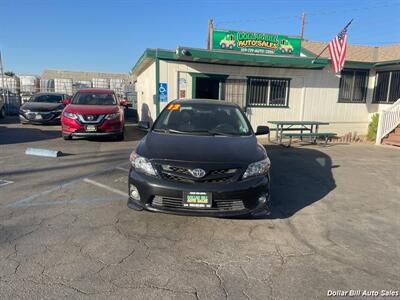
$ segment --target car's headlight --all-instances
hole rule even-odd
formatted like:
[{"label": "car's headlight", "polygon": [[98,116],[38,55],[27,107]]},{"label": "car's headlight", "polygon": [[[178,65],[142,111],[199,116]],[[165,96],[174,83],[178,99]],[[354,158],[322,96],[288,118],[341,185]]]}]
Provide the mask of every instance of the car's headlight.
[{"label": "car's headlight", "polygon": [[271,163],[268,157],[266,157],[266,158],[260,161],[249,164],[249,165],[242,178],[248,178],[254,176],[266,175],[269,170],[271,165]]},{"label": "car's headlight", "polygon": [[119,119],[120,117],[120,113],[114,113],[106,115],[106,119],[111,120],[115,119]]},{"label": "car's headlight", "polygon": [[133,167],[136,171],[152,176],[156,176],[157,174],[156,170],[153,167],[150,161],[147,159],[143,157],[138,155],[134,150],[130,156],[130,160]]},{"label": "car's headlight", "polygon": [[77,119],[78,117],[76,114],[68,112],[64,112],[63,114],[65,118],[66,117],[72,119]]}]

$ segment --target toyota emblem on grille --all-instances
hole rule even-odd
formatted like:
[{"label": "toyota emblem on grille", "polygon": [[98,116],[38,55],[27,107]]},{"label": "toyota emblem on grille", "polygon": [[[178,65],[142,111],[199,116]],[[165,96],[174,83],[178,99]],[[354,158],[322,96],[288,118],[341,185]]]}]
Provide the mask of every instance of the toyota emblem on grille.
[{"label": "toyota emblem on grille", "polygon": [[206,172],[202,169],[198,168],[194,169],[188,171],[192,174],[191,175],[197,178],[201,178],[205,176]]},{"label": "toyota emblem on grille", "polygon": [[88,115],[87,118],[89,121],[93,121],[94,120],[94,116],[92,115]]}]

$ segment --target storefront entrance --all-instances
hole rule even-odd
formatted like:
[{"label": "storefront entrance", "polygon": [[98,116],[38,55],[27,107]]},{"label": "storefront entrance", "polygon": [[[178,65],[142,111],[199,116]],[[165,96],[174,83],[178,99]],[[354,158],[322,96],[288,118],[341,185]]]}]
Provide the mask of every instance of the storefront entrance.
[{"label": "storefront entrance", "polygon": [[197,77],[196,80],[196,85],[195,98],[200,99],[219,99],[220,80],[219,79],[204,77]]},{"label": "storefront entrance", "polygon": [[192,97],[199,99],[216,99],[223,100],[225,96],[225,82],[228,76],[224,75],[213,74],[193,73],[191,74],[193,83],[192,88],[193,88],[192,93]]}]

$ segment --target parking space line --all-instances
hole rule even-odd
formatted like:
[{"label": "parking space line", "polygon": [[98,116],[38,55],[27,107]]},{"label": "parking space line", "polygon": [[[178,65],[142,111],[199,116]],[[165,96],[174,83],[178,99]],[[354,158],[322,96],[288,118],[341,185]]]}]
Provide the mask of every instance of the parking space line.
[{"label": "parking space line", "polygon": [[95,181],[87,178],[83,179],[84,182],[92,184],[110,191],[123,196],[127,197],[129,195],[125,192],[123,192],[119,190],[101,183]]},{"label": "parking space line", "polygon": [[121,170],[127,172],[129,172],[129,169],[122,167],[116,167],[116,169]]},{"label": "parking space line", "polygon": [[[95,172],[92,173],[85,176],[80,176],[71,180],[67,182],[65,182],[52,188],[38,193],[27,197],[16,201],[9,204],[5,205],[6,208],[16,208],[26,206],[26,204],[30,202],[36,198],[47,195],[51,193],[79,182],[85,179],[111,171],[123,165],[126,165],[126,162],[119,164],[116,166],[111,167],[101,171]],[[128,194],[124,194],[125,197]]]},{"label": "parking space line", "polygon": [[10,184],[15,183],[12,181],[4,180],[0,180],[0,187]]}]

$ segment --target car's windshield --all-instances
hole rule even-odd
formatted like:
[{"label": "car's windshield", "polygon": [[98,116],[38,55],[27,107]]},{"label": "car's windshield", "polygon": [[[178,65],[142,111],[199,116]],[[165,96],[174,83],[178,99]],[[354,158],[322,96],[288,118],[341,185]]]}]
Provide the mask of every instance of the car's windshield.
[{"label": "car's windshield", "polygon": [[33,95],[30,100],[30,102],[51,103],[61,103],[63,99],[61,95],[48,95],[44,94],[42,95]]},{"label": "car's windshield", "polygon": [[239,108],[233,106],[213,104],[189,103],[184,103],[176,104],[172,103],[164,110],[155,123],[153,130],[157,132],[180,133],[198,134],[201,135],[251,135],[251,130],[246,118]]},{"label": "car's windshield", "polygon": [[113,93],[97,93],[93,92],[87,93],[81,93],[77,92],[72,100],[72,104],[87,105],[116,105],[117,102],[115,97]]}]

